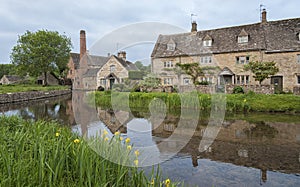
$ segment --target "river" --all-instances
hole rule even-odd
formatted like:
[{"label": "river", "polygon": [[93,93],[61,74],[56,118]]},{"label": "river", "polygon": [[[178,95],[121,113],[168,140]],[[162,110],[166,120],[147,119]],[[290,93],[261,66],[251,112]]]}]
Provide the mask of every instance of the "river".
[{"label": "river", "polygon": [[[94,136],[101,130],[106,129],[111,136],[118,130],[123,137],[130,137],[134,147],[150,147],[152,151],[145,153],[164,158],[160,161],[160,168],[165,178],[169,178],[173,181],[184,181],[185,186],[291,186],[300,186],[300,114],[274,114],[266,113],[232,114],[226,116],[214,141],[200,151],[199,146],[204,136],[209,120],[209,116],[201,117],[198,121],[195,129],[189,129],[188,124],[194,119],[184,119],[187,129],[177,132],[178,124],[182,117],[177,113],[169,113],[161,120],[154,120],[149,113],[139,109],[128,111],[103,109],[98,107],[93,110],[82,111],[85,106],[79,105],[74,96],[67,95],[61,97],[22,103],[18,103],[6,105],[0,105],[0,111],[2,115],[18,115],[24,118],[36,120],[40,119],[55,120],[64,125],[68,125],[74,132],[88,136]],[[184,145],[179,141],[166,141],[176,133],[182,137],[190,137]],[[151,171],[151,166],[145,167],[146,172]]]}]

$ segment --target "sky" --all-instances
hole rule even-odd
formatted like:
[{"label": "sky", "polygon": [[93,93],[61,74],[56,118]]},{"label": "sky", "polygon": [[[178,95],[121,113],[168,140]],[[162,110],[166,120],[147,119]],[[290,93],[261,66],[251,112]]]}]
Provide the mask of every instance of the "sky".
[{"label": "sky", "polygon": [[[98,44],[103,44],[104,39],[110,39],[112,44],[108,50],[100,49],[99,55],[103,55],[109,53],[114,54],[119,50],[126,50],[127,54],[127,59],[133,62],[145,58],[149,58],[155,42],[159,33],[166,34],[170,34],[182,32],[189,32],[191,28],[191,19],[197,22],[198,26],[198,30],[204,30],[255,23],[260,21],[260,4],[264,5],[268,12],[267,16],[268,20],[276,20],[300,17],[300,0],[84,0],[0,0],[0,63],[10,63],[10,56],[11,50],[16,44],[19,36],[23,35],[28,30],[34,32],[41,30],[47,30],[56,31],[71,38],[73,46],[72,52],[79,52],[79,34],[80,30],[85,30],[87,37],[87,48],[91,49]],[[127,41],[126,45],[122,46],[122,42],[118,42],[119,38],[113,37],[112,33],[117,34],[126,31],[128,35],[124,35],[124,37],[134,37],[136,29],[146,35],[155,30],[155,34],[150,37],[141,37],[143,45],[130,44],[131,41]],[[171,28],[160,30],[162,24],[169,24]],[[138,30],[141,25],[144,29]],[[152,23],[146,25],[142,23]],[[191,14],[197,15],[191,17]]]}]

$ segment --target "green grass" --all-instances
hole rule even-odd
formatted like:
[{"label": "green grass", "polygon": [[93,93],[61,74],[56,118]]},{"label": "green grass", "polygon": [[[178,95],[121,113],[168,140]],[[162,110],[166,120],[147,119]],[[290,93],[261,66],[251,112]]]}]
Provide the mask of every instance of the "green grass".
[{"label": "green grass", "polygon": [[[17,117],[10,117],[0,116],[0,123],[0,186],[4,186],[8,187],[13,186],[102,186],[162,186],[163,180],[159,172],[153,171],[150,176],[146,176],[143,171],[137,167],[128,167],[119,164],[122,162],[132,162],[132,152],[125,147],[129,144],[122,143],[118,134],[113,138],[109,139],[104,135],[100,138],[87,141],[72,133],[70,129],[61,126],[54,122],[39,121],[35,122],[30,121],[26,121]],[[91,147],[98,151],[104,151],[115,159],[115,164],[98,155]],[[170,186],[175,186],[175,184],[170,184]]]},{"label": "green grass", "polygon": [[55,86],[45,86],[33,84],[14,84],[10,85],[0,85],[0,94],[9,93],[19,92],[36,91],[43,91],[60,90],[64,90],[70,88],[67,86],[59,86],[61,85]]},{"label": "green grass", "polygon": [[[185,99],[182,105],[181,102],[181,98],[179,94],[173,93],[139,93],[141,92],[123,93],[124,92],[117,93],[103,92],[95,92],[90,98],[92,101],[94,98],[96,105],[106,108],[112,108],[111,97],[116,105],[113,106],[122,109],[126,109],[127,102],[129,101],[129,105],[131,109],[140,108],[148,108],[149,104],[155,99],[161,99],[166,105],[169,110],[177,110],[183,107],[195,108],[198,107],[202,110],[209,111],[211,110],[212,102],[212,98],[217,96],[216,95],[204,94],[198,94],[198,100],[194,97],[186,93],[187,94],[180,95]],[[255,111],[260,112],[277,112],[296,113],[300,113],[300,96],[293,95],[289,94],[276,94],[272,95],[256,94],[251,93],[249,94],[229,94],[221,98],[226,98],[226,112],[251,112]],[[129,100],[127,95],[129,94]],[[198,101],[199,105],[196,104]]]}]

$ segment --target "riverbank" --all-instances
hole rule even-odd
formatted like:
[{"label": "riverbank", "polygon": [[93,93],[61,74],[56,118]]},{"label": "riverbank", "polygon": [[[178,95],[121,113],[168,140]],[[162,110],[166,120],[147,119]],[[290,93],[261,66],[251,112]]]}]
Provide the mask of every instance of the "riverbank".
[{"label": "riverbank", "polygon": [[[10,93],[0,94],[0,104],[9,103],[14,103],[28,101],[42,99],[59,96],[69,94],[71,94],[72,91],[69,89],[64,88],[66,87],[59,87],[62,89],[54,90],[29,91],[23,92],[18,92]],[[54,87],[50,88],[47,89],[54,89]]]},{"label": "riverbank", "polygon": [[0,85],[0,94],[12,93],[19,92],[37,91],[44,91],[61,90],[65,90],[69,89],[69,86],[63,86],[59,85],[55,86],[45,86],[34,84],[11,84],[7,85]]},{"label": "riverbank", "polygon": [[[270,95],[250,93],[248,94],[229,94],[220,96],[226,103],[226,112],[275,112],[296,113],[300,113],[300,96],[289,94],[274,94]],[[161,99],[166,105],[166,107],[170,110],[178,109],[182,108],[181,103],[180,95],[176,93],[147,93],[133,92],[129,94],[129,106],[132,108],[143,108],[148,107],[151,101],[155,98]],[[188,98],[188,102],[183,105],[184,108],[185,106],[192,107],[199,107],[200,110],[210,111],[213,104],[212,102],[218,95],[202,94],[198,94],[198,99],[195,100],[195,97],[191,97],[186,93],[181,96]],[[105,91],[107,92],[96,92],[92,95],[90,99],[92,100],[94,99],[96,104],[102,107],[111,108],[111,92]],[[121,92],[117,93],[113,92],[113,98],[115,105],[114,107],[127,108],[128,93],[123,93]],[[195,104],[195,103],[199,102],[199,105]]]},{"label": "riverbank", "polygon": [[[17,117],[10,117],[0,116],[0,143],[0,186],[101,186],[160,186],[167,183],[169,184],[165,186],[175,186],[175,184],[170,184],[170,179],[162,179],[159,174],[153,171],[151,176],[146,176],[143,171],[138,169],[138,167],[129,167],[121,165],[121,163],[113,163],[99,156],[95,151],[91,149],[91,143],[72,133],[70,129],[62,126],[54,122],[38,121],[37,122],[27,121]],[[113,153],[118,153],[119,157],[130,154],[130,148],[122,147],[121,138],[117,135],[113,138],[106,137],[104,132],[102,137],[96,140],[97,145],[104,151],[110,151],[113,157]],[[134,165],[138,165],[138,161],[134,161]],[[120,150],[123,150],[121,155]]]}]

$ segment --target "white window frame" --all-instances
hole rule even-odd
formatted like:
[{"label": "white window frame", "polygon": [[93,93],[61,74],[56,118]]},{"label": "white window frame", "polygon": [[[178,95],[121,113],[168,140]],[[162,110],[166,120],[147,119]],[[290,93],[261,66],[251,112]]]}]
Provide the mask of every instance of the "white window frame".
[{"label": "white window frame", "polygon": [[100,78],[100,85],[106,85],[106,79],[102,78],[101,80]]},{"label": "white window frame", "polygon": [[165,61],[164,63],[164,67],[167,68],[172,68],[173,66],[173,62],[171,61]]},{"label": "white window frame", "polygon": [[116,68],[116,66],[114,65],[110,65],[110,70],[111,74],[113,72],[115,72]]},{"label": "white window frame", "polygon": [[183,84],[185,85],[189,85],[190,83],[190,78],[183,78]]},{"label": "white window frame", "polygon": [[200,63],[203,64],[212,63],[212,56],[204,56],[200,57]]},{"label": "white window frame", "polygon": [[212,40],[205,40],[204,39],[203,44],[204,47],[208,47],[212,46]]},{"label": "white window frame", "polygon": [[167,50],[170,51],[174,51],[176,46],[174,45],[176,44],[169,43],[171,44],[167,44]]},{"label": "white window frame", "polygon": [[247,75],[236,75],[236,84],[239,85],[248,85],[250,83],[250,79],[248,78],[251,76]]},{"label": "white window frame", "polygon": [[248,43],[249,40],[249,36],[238,36],[238,43]]},{"label": "white window frame", "polygon": [[164,85],[172,85],[173,81],[173,79],[168,77],[163,79],[164,81]]},{"label": "white window frame", "polygon": [[237,56],[236,59],[236,64],[248,64],[250,60],[250,57],[248,56]]}]

